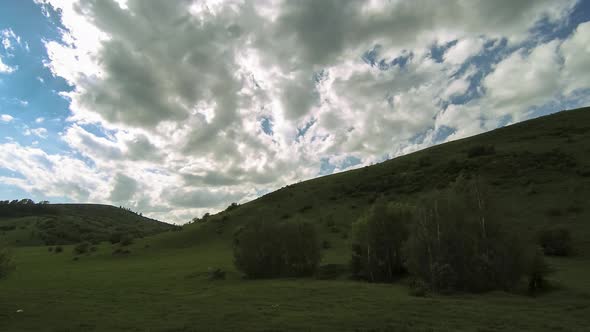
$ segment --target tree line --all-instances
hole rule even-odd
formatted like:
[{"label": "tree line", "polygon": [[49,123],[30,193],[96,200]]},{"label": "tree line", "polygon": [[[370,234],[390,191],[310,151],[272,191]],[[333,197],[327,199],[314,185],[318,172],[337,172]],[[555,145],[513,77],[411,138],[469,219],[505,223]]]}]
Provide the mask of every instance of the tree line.
[{"label": "tree line", "polygon": [[51,205],[50,205],[49,201],[42,201],[36,202],[30,199],[23,199],[19,200],[11,200],[13,201],[6,200],[0,201],[0,217],[21,217],[44,214],[47,215],[54,215],[58,213],[57,209]]},{"label": "tree line", "polygon": [[[524,241],[508,229],[489,202],[485,184],[475,179],[468,179],[461,176],[446,189],[426,195],[412,205],[378,199],[367,212],[352,225],[352,255],[350,263],[350,271],[353,277],[371,282],[394,282],[402,278],[409,279],[412,286],[419,291],[444,293],[457,292],[481,292],[493,290],[513,290],[525,279],[528,283],[529,291],[533,293],[545,287],[545,278],[551,271],[543,257],[546,246],[542,248],[530,241]],[[304,222],[282,222],[260,221],[240,228],[234,236],[234,260],[236,267],[248,277],[259,278],[290,276],[311,276],[317,272],[321,258],[321,247],[314,225]],[[551,245],[551,249],[560,247],[554,243],[567,236],[561,233],[552,236],[545,234],[543,240]]]}]

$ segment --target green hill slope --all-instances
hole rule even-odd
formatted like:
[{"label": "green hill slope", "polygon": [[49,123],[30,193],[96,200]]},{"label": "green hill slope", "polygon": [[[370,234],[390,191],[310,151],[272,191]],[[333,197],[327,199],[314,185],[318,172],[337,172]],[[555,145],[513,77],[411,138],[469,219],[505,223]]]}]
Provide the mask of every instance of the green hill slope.
[{"label": "green hill slope", "polygon": [[[345,172],[292,185],[199,222],[182,227],[182,231],[166,232],[134,241],[126,255],[113,254],[120,246],[102,243],[88,254],[73,256],[73,246],[65,246],[62,253],[50,252],[43,246],[17,247],[13,249],[16,270],[0,281],[0,331],[399,331],[587,331],[590,324],[590,121],[590,108],[555,114],[431,148],[365,168]],[[547,258],[556,272],[549,278],[554,290],[534,298],[522,294],[497,291],[481,294],[432,295],[424,297],[411,296],[404,281],[392,284],[373,284],[349,280],[342,275],[332,280],[318,280],[314,278],[244,280],[232,263],[232,232],[241,225],[259,219],[279,220],[302,219],[314,222],[322,239],[332,243],[323,253],[322,264],[345,264],[351,259],[350,226],[381,194],[391,200],[412,202],[428,191],[445,186],[461,173],[484,178],[490,185],[490,201],[498,212],[525,240],[538,229],[557,223],[572,230],[577,251],[574,257]],[[219,268],[227,272],[225,280],[209,280],[209,268]],[[89,207],[82,205],[80,214],[85,214]]]},{"label": "green hill slope", "polygon": [[4,204],[0,208],[0,243],[5,243],[12,246],[21,246],[67,244],[77,243],[83,241],[97,242],[108,241],[114,236],[128,236],[134,238],[148,236],[175,229],[176,226],[161,222],[153,219],[147,218],[125,209],[107,205],[89,204],[39,204],[24,206]]},{"label": "green hill slope", "polygon": [[[561,225],[572,230],[576,246],[581,254],[590,254],[590,107],[558,113],[527,121],[482,134],[433,147],[375,165],[315,179],[288,186],[250,202],[208,218],[206,222],[185,226],[185,234],[173,234],[169,243],[177,246],[194,244],[193,239],[211,236],[227,241],[236,226],[258,219],[284,220],[299,219],[315,222],[324,238],[335,245],[334,251],[347,249],[350,226],[379,196],[392,201],[412,202],[429,191],[445,187],[460,175],[480,177],[489,184],[490,203],[498,210],[501,217],[514,227],[514,231],[525,231],[530,237],[536,230],[553,225]],[[337,256],[348,257],[340,252]]]}]

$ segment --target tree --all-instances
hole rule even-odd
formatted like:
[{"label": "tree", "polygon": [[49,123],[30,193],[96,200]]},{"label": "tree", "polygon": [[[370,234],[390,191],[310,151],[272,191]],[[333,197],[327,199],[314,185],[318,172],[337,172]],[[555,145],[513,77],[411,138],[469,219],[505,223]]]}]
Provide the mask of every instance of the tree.
[{"label": "tree", "polygon": [[284,223],[264,221],[251,223],[239,229],[234,235],[234,263],[238,269],[251,278],[265,278],[285,276],[303,276],[312,275],[317,269],[321,256],[320,244],[315,229],[311,224],[303,222],[290,222]]},{"label": "tree", "polygon": [[506,232],[502,225],[494,215],[487,198],[485,185],[476,179],[470,180],[460,176],[448,189],[428,195],[421,203],[411,230],[411,235],[404,247],[404,252],[407,259],[406,265],[410,273],[430,287],[431,291],[450,292],[458,290],[476,292],[494,289],[509,289],[514,287],[526,272],[527,260],[527,244]]},{"label": "tree", "polygon": [[351,264],[352,271],[354,276],[374,282],[390,282],[396,279],[405,271],[402,254],[402,247],[408,236],[407,224],[413,216],[410,206],[394,203],[388,204],[384,199],[380,199],[369,209],[368,213],[353,224],[353,252]]}]

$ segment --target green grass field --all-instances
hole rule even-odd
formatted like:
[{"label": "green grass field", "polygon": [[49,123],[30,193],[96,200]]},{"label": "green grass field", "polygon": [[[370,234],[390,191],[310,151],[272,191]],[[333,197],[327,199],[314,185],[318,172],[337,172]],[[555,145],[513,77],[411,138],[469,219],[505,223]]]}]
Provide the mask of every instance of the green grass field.
[{"label": "green grass field", "polygon": [[[287,187],[231,210],[210,217],[207,221],[188,225],[178,232],[167,232],[137,240],[132,244],[128,255],[112,255],[114,246],[105,242],[93,253],[73,261],[72,246],[65,246],[61,254],[52,253],[44,246],[13,247],[16,270],[0,281],[0,331],[389,331],[590,331],[590,109],[579,109],[533,120],[474,137],[445,144],[369,167],[307,181]],[[576,253],[573,257],[548,259],[556,271],[550,278],[553,290],[532,298],[521,292],[498,292],[419,297],[411,296],[404,282],[393,284],[372,284],[350,280],[344,275],[333,280],[301,279],[244,280],[232,265],[231,234],[238,226],[257,219],[285,220],[296,219],[308,220],[316,225],[322,239],[331,242],[331,248],[324,250],[322,264],[346,264],[350,258],[350,224],[369,207],[376,197],[383,196],[391,200],[412,202],[428,191],[445,186],[462,172],[484,178],[492,185],[490,194],[498,215],[527,241],[542,227],[559,224],[572,231]],[[226,280],[208,280],[208,268],[220,268],[228,272]],[[471,147],[494,145],[495,152],[469,156]]]}]

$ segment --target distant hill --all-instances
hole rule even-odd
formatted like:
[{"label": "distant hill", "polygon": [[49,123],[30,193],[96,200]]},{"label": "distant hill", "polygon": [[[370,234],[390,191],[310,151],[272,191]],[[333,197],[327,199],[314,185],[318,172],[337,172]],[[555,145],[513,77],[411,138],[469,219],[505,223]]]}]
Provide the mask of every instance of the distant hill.
[{"label": "distant hill", "polygon": [[0,207],[0,243],[21,246],[69,244],[85,241],[94,242],[107,241],[125,236],[135,238],[162,233],[179,227],[142,216],[126,209],[107,205],[89,204],[48,204],[43,202],[36,204],[27,200],[22,200],[18,203],[1,202]]},{"label": "distant hill", "polygon": [[282,220],[308,220],[314,222],[322,232],[322,237],[332,243],[334,252],[342,249],[338,256],[349,257],[349,227],[380,195],[392,201],[413,201],[430,191],[445,187],[460,175],[477,176],[489,184],[491,202],[500,216],[518,231],[527,230],[522,236],[531,236],[535,230],[559,224],[572,230],[579,250],[590,253],[590,107],[575,110],[565,111],[512,125],[475,136],[443,144],[374,165],[323,177],[291,185],[239,206],[209,217],[207,221],[186,226],[183,234],[170,235],[170,245],[190,245],[198,238],[202,241],[214,236],[227,239],[238,225],[259,219]]}]

